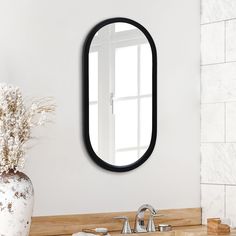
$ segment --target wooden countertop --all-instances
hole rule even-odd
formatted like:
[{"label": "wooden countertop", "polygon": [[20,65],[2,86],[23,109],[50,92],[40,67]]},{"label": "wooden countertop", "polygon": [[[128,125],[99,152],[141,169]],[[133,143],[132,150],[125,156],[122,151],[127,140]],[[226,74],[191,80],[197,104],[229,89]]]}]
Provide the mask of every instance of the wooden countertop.
[{"label": "wooden countertop", "polygon": [[[207,230],[206,226],[200,225],[196,226],[188,226],[174,227],[172,231],[166,232],[160,232],[144,233],[134,234],[130,234],[130,236],[206,236],[207,234]],[[110,235],[113,236],[123,236],[125,235],[117,231],[113,231],[115,232],[110,232]],[[232,230],[232,231],[230,235],[236,236],[236,230]],[[71,236],[71,234],[66,234],[68,235],[59,235],[62,236]]]},{"label": "wooden countertop", "polygon": [[[82,231],[82,229],[89,228],[104,227],[108,228],[111,236],[125,236],[119,232],[122,227],[123,222],[112,219],[116,216],[123,215],[129,216],[130,222],[133,227],[135,218],[136,212],[114,212],[112,213],[104,213],[86,214],[76,215],[56,216],[34,217],[32,222],[30,236],[71,236],[73,233]],[[173,226],[173,230],[168,232],[159,232],[147,233],[131,234],[128,236],[207,236],[207,230],[206,226],[201,225],[201,208],[188,208],[186,209],[174,209],[160,210],[159,213],[163,216],[154,218],[156,226],[161,223],[165,223],[169,224]],[[226,236],[236,236],[236,229],[231,229],[231,233]]]},{"label": "wooden countertop", "polygon": [[[72,235],[72,233],[81,231],[84,229],[91,229],[99,227],[104,227],[108,229],[112,236],[114,235],[118,235],[122,228],[123,223],[122,221],[114,220],[114,217],[123,215],[129,217],[130,226],[134,227],[135,218],[137,211],[131,212],[121,212],[99,213],[73,215],[47,216],[33,217],[31,227],[30,236],[65,236]],[[185,208],[183,209],[167,209],[157,211],[160,215],[159,217],[155,217],[155,224],[157,225],[161,223],[169,224],[176,227],[179,227],[191,225],[201,225],[201,208]],[[145,219],[147,220],[149,216],[147,212]],[[150,232],[148,236],[151,236]],[[172,233],[170,236],[174,235]],[[167,234],[164,236],[168,236]],[[144,234],[141,235],[144,236]]]}]

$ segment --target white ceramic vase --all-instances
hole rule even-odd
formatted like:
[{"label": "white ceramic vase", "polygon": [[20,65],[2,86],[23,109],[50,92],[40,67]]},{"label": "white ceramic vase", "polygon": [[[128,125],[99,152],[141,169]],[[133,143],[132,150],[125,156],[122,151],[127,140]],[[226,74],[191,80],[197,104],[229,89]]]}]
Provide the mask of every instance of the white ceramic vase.
[{"label": "white ceramic vase", "polygon": [[28,176],[23,173],[19,172],[15,173],[13,171],[6,174],[0,175],[0,236],[28,236],[30,231],[31,219],[33,208],[34,196],[34,192],[32,183]]}]

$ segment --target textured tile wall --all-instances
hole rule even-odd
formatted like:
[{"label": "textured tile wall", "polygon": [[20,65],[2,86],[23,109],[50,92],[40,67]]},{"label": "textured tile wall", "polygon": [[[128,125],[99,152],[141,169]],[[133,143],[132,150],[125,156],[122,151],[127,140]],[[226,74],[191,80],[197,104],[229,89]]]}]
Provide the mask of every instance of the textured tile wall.
[{"label": "textured tile wall", "polygon": [[230,218],[236,227],[236,0],[202,0],[201,3],[201,103],[201,197],[201,203],[203,210],[203,223],[206,223],[206,219],[210,217],[217,217]]}]

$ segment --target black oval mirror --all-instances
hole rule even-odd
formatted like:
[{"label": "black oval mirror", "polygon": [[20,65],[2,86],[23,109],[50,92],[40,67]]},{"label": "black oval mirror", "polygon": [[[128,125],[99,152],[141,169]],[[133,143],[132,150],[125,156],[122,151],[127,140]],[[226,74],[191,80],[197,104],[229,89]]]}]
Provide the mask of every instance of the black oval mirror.
[{"label": "black oval mirror", "polygon": [[85,144],[91,158],[100,166],[108,170],[119,172],[128,171],[138,167],[146,161],[151,154],[155,146],[157,130],[157,61],[156,48],[152,37],[144,27],[135,21],[125,18],[113,18],[104,21],[95,26],[88,35],[85,42],[83,53],[83,115],[83,131]]}]

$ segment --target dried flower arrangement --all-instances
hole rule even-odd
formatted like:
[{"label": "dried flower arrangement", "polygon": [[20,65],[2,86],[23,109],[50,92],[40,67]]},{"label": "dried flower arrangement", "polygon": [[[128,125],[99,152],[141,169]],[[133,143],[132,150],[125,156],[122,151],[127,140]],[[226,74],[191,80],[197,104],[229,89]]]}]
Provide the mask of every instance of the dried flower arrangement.
[{"label": "dried flower arrangement", "polygon": [[21,171],[24,167],[25,159],[26,143],[32,138],[31,134],[32,128],[42,125],[49,121],[48,117],[47,115],[55,110],[55,106],[50,98],[46,98],[38,99],[31,101],[28,107],[24,102],[20,88],[9,85],[4,84],[0,84],[0,175],[4,172],[8,173],[11,170],[16,172]]}]

